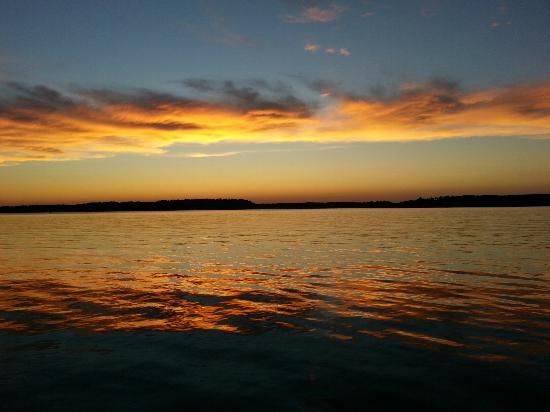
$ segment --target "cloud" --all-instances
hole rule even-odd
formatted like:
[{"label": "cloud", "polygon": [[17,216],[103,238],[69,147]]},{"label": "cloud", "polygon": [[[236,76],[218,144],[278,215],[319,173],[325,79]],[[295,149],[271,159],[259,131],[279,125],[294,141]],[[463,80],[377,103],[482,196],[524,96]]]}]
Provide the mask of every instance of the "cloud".
[{"label": "cloud", "polygon": [[320,50],[320,45],[319,45],[315,43],[306,43],[305,47],[304,45],[304,50],[308,52],[316,52]]},{"label": "cloud", "polygon": [[512,25],[512,23],[507,16],[508,16],[510,10],[509,5],[507,1],[500,1],[496,8],[497,16],[494,17],[490,24],[490,27],[493,28],[503,27]]},{"label": "cloud", "polygon": [[272,83],[260,80],[253,80],[246,82],[240,82],[229,80],[220,81],[207,79],[195,78],[183,80],[182,84],[186,87],[200,93],[208,99],[220,105],[224,106],[228,105],[243,110],[272,110],[284,112],[291,112],[299,114],[305,117],[309,115],[309,108],[307,104],[293,95],[292,90],[289,86],[280,82]]},{"label": "cloud", "polygon": [[508,26],[512,24],[511,21],[492,21],[490,25],[491,28],[495,28],[499,27]]},{"label": "cloud", "polygon": [[323,9],[319,7],[303,7],[301,13],[298,15],[289,15],[284,17],[284,21],[288,23],[298,24],[313,23],[325,23],[330,22],[335,20],[346,10],[345,7],[340,6],[336,5],[333,5],[328,8]]},{"label": "cloud", "polygon": [[351,54],[351,52],[346,48],[340,48],[338,51],[339,54],[343,56],[350,56]]},{"label": "cloud", "polygon": [[435,79],[422,83],[403,85],[399,93],[384,100],[365,97],[349,96],[340,93],[334,110],[326,115],[324,130],[325,139],[338,136],[346,136],[352,140],[385,141],[427,140],[453,137],[488,136],[509,136],[550,138],[550,84],[520,86],[471,92],[463,92],[457,83],[443,79]]},{"label": "cloud", "polygon": [[[478,136],[510,136],[540,138],[550,138],[550,83],[534,84],[465,92],[458,83],[445,78],[435,78],[423,82],[402,84],[391,93],[358,94],[345,92],[337,81],[307,80],[306,85],[325,99],[308,103],[296,96],[291,86],[282,82],[214,80],[198,78],[180,82],[192,97],[140,89],[117,91],[102,89],[75,89],[63,91],[42,85],[30,86],[18,83],[0,83],[0,163],[71,160],[112,156],[118,153],[164,154],[174,144],[207,144],[221,142],[255,143],[298,142],[344,143],[348,142],[424,140]],[[237,153],[232,151],[214,152],[195,150],[186,157],[229,156]]]},{"label": "cloud", "polygon": [[332,47],[322,48],[320,44],[314,43],[305,43],[304,50],[310,53],[322,52],[326,54],[339,55],[347,57],[351,55],[351,52],[346,48],[338,48]]},{"label": "cloud", "polygon": [[124,152],[149,154],[162,153],[165,147],[177,142],[195,142],[206,143],[227,140],[254,140],[258,135],[269,136],[273,133],[281,133],[307,121],[311,110],[308,105],[275,84],[261,84],[263,89],[238,84],[232,81],[216,82],[200,81],[186,81],[191,85],[201,85],[211,91],[208,96],[201,98],[190,98],[143,89],[137,89],[123,92],[98,89],[76,89],[67,94],[45,86],[29,86],[18,83],[2,83],[0,93],[0,162],[31,160],[69,160],[111,155]]},{"label": "cloud", "polygon": [[188,153],[183,155],[183,157],[192,158],[201,158],[220,157],[225,157],[234,156],[240,154],[240,152],[232,152],[212,153],[206,153],[199,152],[195,153]]}]

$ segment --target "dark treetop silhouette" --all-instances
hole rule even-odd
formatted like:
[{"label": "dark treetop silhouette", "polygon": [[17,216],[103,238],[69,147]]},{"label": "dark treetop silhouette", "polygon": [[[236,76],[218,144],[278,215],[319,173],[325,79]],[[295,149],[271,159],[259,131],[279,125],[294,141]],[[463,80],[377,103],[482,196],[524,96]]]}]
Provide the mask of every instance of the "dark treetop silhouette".
[{"label": "dark treetop silhouette", "polygon": [[62,204],[54,205],[32,205],[6,206],[0,207],[0,213],[43,213],[66,212],[104,212],[127,211],[163,211],[186,210],[232,210],[255,209],[312,209],[335,208],[431,208],[440,207],[444,208],[453,207],[514,207],[537,206],[550,206],[550,194],[527,194],[523,195],[468,195],[421,198],[399,202],[383,201],[355,202],[314,202],[292,203],[265,203],[261,204],[243,199],[201,199],[163,200],[152,202],[131,201],[127,202],[97,202],[69,205]]}]

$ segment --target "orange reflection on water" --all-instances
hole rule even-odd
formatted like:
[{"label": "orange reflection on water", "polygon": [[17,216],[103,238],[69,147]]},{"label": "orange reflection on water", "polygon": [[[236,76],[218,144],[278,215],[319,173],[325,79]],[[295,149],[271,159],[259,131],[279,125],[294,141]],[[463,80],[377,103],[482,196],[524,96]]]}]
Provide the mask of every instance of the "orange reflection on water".
[{"label": "orange reflection on water", "polygon": [[[0,329],[32,333],[54,330],[79,329],[95,332],[115,330],[148,330],[171,331],[214,330],[240,334],[261,333],[271,330],[294,330],[311,333],[320,333],[331,339],[349,341],[362,335],[378,339],[404,339],[408,344],[424,346],[475,349],[477,359],[496,361],[510,356],[483,353],[488,341],[512,352],[528,346],[531,353],[544,350],[545,341],[517,343],[512,337],[501,340],[484,335],[488,330],[506,331],[521,327],[526,330],[525,319],[537,317],[547,310],[534,306],[519,306],[512,312],[503,312],[497,290],[493,287],[477,287],[475,293],[464,284],[443,282],[406,281],[402,270],[389,267],[377,267],[384,275],[384,279],[373,277],[358,277],[358,273],[372,273],[373,267],[341,267],[337,276],[330,270],[273,267],[271,271],[237,268],[232,265],[208,263],[186,273],[139,272],[90,270],[73,273],[40,270],[28,268],[24,270],[27,279],[9,279],[4,275],[0,284]],[[457,333],[460,328],[471,329],[471,333]],[[154,262],[171,263],[165,259]]]},{"label": "orange reflection on water", "polygon": [[[494,361],[547,352],[550,345],[550,278],[547,262],[541,256],[548,231],[542,230],[548,218],[544,211],[524,213],[515,212],[429,211],[346,211],[300,211],[157,214],[111,214],[88,216],[33,216],[2,220],[0,260],[0,329],[28,333],[81,329],[90,332],[147,330],[185,332],[212,330],[236,334],[259,334],[273,331],[312,334],[343,344],[365,345],[372,341],[427,347],[434,350],[459,351],[466,356]],[[489,220],[488,228],[508,233],[505,250],[484,225]],[[435,234],[425,223],[429,216],[434,227],[459,229]],[[479,252],[472,258],[469,240],[474,239]]]}]

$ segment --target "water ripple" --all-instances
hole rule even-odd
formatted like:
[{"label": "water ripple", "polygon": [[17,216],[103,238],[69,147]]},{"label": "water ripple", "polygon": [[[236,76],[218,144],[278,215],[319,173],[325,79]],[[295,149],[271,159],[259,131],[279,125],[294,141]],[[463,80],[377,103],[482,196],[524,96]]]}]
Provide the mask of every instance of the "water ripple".
[{"label": "water ripple", "polygon": [[[188,334],[214,333],[247,338],[285,334],[285,351],[304,350],[300,338],[315,337],[323,342],[327,351],[334,345],[345,345],[346,353],[360,357],[365,345],[382,345],[393,354],[381,356],[382,348],[375,351],[389,368],[419,353],[447,354],[451,362],[479,362],[484,364],[525,365],[544,376],[550,353],[550,215],[548,207],[528,209],[380,210],[273,211],[157,213],[125,213],[117,214],[0,216],[0,331],[29,337],[10,345],[0,342],[7,356],[23,352],[54,353],[67,350],[55,336],[70,331],[87,334],[161,332]],[[362,367],[331,363],[331,371],[346,370],[348,374],[375,376],[365,363]],[[93,343],[80,346],[78,351],[109,354],[113,349]],[[255,359],[254,351],[248,350],[249,359]]]}]

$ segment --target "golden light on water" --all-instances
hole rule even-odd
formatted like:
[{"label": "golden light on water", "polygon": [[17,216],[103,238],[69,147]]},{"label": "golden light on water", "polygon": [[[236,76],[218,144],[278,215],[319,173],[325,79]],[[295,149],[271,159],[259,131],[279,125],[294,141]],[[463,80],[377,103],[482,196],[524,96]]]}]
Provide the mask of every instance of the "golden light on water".
[{"label": "golden light on water", "polygon": [[[425,211],[355,211],[205,212],[96,215],[91,221],[86,215],[54,215],[35,227],[40,216],[6,216],[2,220],[6,235],[0,238],[4,245],[0,290],[0,329],[34,334],[73,329],[91,332],[126,331],[162,331],[181,332],[216,331],[240,335],[261,334],[271,331],[292,331],[345,341],[356,341],[364,338],[402,340],[413,346],[461,349],[465,356],[484,356],[493,361],[499,360],[498,353],[487,352],[482,348],[494,345],[507,349],[506,360],[520,355],[527,344],[531,353],[544,351],[545,341],[518,342],[511,331],[528,326],[534,330],[545,327],[542,317],[548,310],[533,302],[547,301],[549,277],[543,273],[500,273],[492,259],[468,270],[452,268],[477,252],[464,239],[475,238],[479,248],[499,248],[493,243],[492,232],[481,231],[489,218],[501,230],[513,229],[510,219],[519,218],[525,221],[524,230],[533,239],[543,237],[544,209],[530,216],[504,211],[478,215],[466,209],[452,213],[456,231],[449,235],[452,247],[448,249],[439,244],[429,247],[434,232],[422,228]],[[495,328],[512,333],[509,337],[495,340],[484,335],[485,328]],[[527,244],[511,243],[499,247],[525,255]],[[35,233],[39,227],[60,246],[52,250],[44,237]],[[534,270],[544,265],[533,251],[528,251]],[[447,218],[442,210],[435,219],[440,225]],[[17,252],[24,244],[27,251],[24,260]],[[19,235],[8,228],[19,227]],[[294,226],[297,219],[302,220],[302,226]],[[466,334],[455,330],[472,330]]]}]

